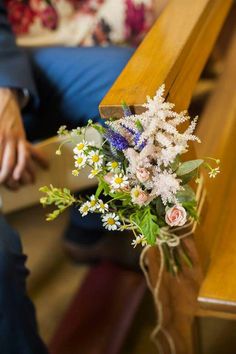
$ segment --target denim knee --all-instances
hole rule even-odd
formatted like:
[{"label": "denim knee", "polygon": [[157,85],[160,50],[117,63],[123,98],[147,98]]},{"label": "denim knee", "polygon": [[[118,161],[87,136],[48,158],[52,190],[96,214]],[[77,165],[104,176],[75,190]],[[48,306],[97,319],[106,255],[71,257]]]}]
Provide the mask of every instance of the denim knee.
[{"label": "denim knee", "polygon": [[20,239],[18,233],[13,230],[2,215],[0,215],[0,284],[7,279],[11,278],[14,267],[15,259],[22,256],[22,249]]}]

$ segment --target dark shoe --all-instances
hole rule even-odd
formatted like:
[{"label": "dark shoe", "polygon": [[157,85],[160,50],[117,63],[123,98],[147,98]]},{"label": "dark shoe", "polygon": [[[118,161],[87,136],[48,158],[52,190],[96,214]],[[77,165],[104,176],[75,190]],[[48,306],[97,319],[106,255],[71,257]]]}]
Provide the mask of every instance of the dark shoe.
[{"label": "dark shoe", "polygon": [[[90,264],[96,263],[102,261],[111,261],[115,263],[125,267],[136,271],[140,270],[139,265],[139,259],[141,251],[141,246],[134,249],[131,245],[131,234],[127,232],[104,232],[100,238],[95,242],[91,244],[80,244],[76,242],[71,241],[66,238],[64,240],[64,248],[66,252],[72,259],[78,263]],[[77,231],[79,235],[79,230],[77,230]]]}]

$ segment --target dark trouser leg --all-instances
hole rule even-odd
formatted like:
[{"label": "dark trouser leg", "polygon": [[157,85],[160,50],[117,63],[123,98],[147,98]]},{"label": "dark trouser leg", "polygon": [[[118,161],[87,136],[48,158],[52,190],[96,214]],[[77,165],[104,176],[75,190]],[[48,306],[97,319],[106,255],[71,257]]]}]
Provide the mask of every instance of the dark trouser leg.
[{"label": "dark trouser leg", "polygon": [[[106,48],[98,47],[85,48],[81,47],[75,48],[42,48],[31,50],[29,54],[32,64],[33,70],[39,93],[40,99],[40,106],[33,119],[25,111],[25,122],[27,133],[29,138],[33,139],[44,136],[55,135],[59,126],[65,124],[70,128],[72,128],[86,124],[89,118],[99,122],[98,105],[104,96],[120,73],[135,49],[116,47],[111,46]],[[97,215],[92,215],[84,218],[80,217],[78,210],[72,208],[71,215],[71,224],[66,236],[80,243],[92,243],[100,238],[101,223]]]},{"label": "dark trouser leg", "polygon": [[34,307],[27,295],[26,290],[26,279],[28,272],[25,266],[26,257],[23,254],[20,240],[18,235],[7,223],[1,214],[0,217],[0,354],[47,354],[46,348],[38,334]]}]

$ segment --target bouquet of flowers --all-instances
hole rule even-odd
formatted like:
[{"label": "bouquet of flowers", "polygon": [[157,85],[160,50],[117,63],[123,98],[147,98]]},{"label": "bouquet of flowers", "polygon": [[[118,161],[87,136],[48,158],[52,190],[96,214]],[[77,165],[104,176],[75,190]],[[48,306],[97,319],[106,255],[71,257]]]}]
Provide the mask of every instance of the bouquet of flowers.
[{"label": "bouquet of flowers", "polygon": [[[73,204],[77,205],[80,212],[84,218],[89,213],[100,213],[104,227],[109,230],[132,230],[134,237],[132,243],[133,247],[151,245],[159,245],[163,250],[167,267],[171,271],[176,272],[180,265],[179,256],[183,255],[186,262],[191,262],[181,246],[181,240],[177,232],[179,227],[183,227],[189,220],[198,218],[195,194],[189,184],[191,180],[199,182],[200,171],[202,167],[208,170],[210,177],[214,177],[219,173],[218,160],[209,158],[186,161],[181,160],[182,155],[188,151],[188,142],[200,140],[193,134],[197,121],[197,116],[192,121],[185,111],[178,113],[174,111],[174,104],[165,101],[164,94],[164,85],[162,85],[152,99],[148,96],[147,101],[143,106],[147,109],[143,114],[133,115],[129,107],[123,102],[124,115],[121,119],[115,120],[111,119],[102,126],[89,121],[87,126],[69,131],[64,126],[59,129],[59,135],[66,137],[56,153],[60,156],[63,143],[74,142],[74,161],[75,167],[71,173],[75,176],[79,176],[80,170],[89,165],[90,170],[88,178],[97,178],[98,184],[95,194],[90,196],[86,200],[72,195],[69,190],[56,188],[52,186],[40,188],[47,195],[40,200],[43,205],[54,205],[58,208],[48,215],[48,220],[52,220],[67,208]],[[100,146],[86,139],[86,132],[89,127],[96,129],[103,136],[103,141]],[[190,119],[190,123],[183,133],[178,130],[178,126]],[[215,167],[210,166],[210,160],[214,161]],[[76,142],[78,135],[81,140]]]}]

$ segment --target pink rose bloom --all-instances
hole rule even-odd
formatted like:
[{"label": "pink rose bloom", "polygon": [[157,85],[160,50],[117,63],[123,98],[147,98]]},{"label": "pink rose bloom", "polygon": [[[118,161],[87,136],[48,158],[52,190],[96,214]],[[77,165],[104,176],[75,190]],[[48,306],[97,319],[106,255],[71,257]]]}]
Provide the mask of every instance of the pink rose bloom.
[{"label": "pink rose bloom", "polygon": [[147,169],[143,168],[137,168],[137,170],[136,175],[140,182],[142,182],[142,183],[147,181],[148,180],[150,176],[150,172]]},{"label": "pink rose bloom", "polygon": [[187,214],[185,209],[180,205],[175,205],[167,210],[165,217],[165,220],[168,225],[172,227],[175,226],[182,226],[186,223],[187,219]]},{"label": "pink rose bloom", "polygon": [[147,193],[145,192],[138,186],[139,187],[136,187],[131,190],[132,202],[140,206],[141,206],[148,202],[149,201],[149,197]]}]

